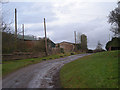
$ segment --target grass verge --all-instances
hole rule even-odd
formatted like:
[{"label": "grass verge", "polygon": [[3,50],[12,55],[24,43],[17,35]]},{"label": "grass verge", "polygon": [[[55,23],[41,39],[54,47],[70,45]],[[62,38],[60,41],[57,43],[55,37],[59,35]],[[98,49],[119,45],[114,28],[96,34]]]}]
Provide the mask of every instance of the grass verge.
[{"label": "grass verge", "polygon": [[[3,61],[2,64],[2,75],[3,77],[9,74],[10,73],[15,71],[19,69],[27,66],[33,64],[39,63],[45,60],[51,60],[61,58],[68,56],[72,55],[70,54],[72,53],[64,53],[66,54],[61,54],[53,55],[45,57],[39,58],[33,58],[29,59],[17,60]],[[75,52],[74,54],[76,54]]]},{"label": "grass verge", "polygon": [[61,84],[63,88],[118,88],[118,56],[119,56],[118,53],[118,51],[113,51],[109,52],[106,52],[98,53],[87,56],[84,57],[69,63],[63,66],[60,72],[60,78]]}]

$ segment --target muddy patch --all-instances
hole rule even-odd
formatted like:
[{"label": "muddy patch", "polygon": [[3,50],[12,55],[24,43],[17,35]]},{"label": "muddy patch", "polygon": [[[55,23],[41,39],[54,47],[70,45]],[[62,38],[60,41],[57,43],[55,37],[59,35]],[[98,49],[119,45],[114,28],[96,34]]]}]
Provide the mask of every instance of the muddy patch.
[{"label": "muddy patch", "polygon": [[56,72],[54,76],[53,74],[53,82],[54,88],[62,88],[60,81],[60,70]]}]

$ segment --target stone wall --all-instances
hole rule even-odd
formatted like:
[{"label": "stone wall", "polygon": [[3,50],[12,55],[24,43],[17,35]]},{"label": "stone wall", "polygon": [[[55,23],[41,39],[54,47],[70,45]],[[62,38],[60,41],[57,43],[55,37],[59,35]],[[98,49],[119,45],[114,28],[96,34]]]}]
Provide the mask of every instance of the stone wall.
[{"label": "stone wall", "polygon": [[70,52],[74,51],[74,45],[71,43],[65,42],[63,42],[59,44],[61,49],[62,47],[64,50],[64,52]]}]

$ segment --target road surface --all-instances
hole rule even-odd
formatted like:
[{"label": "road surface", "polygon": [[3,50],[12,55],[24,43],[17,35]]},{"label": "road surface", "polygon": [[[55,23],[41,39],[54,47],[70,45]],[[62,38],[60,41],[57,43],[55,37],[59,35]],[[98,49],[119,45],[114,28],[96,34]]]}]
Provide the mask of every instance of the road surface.
[{"label": "road surface", "polygon": [[8,76],[3,78],[2,85],[3,87],[1,88],[58,88],[61,86],[57,85],[59,77],[59,74],[58,73],[61,67],[65,64],[77,59],[87,55],[90,55],[88,54],[77,54],[79,55],[74,55],[63,58],[52,60],[46,61],[28,66],[17,71],[8,75]]}]

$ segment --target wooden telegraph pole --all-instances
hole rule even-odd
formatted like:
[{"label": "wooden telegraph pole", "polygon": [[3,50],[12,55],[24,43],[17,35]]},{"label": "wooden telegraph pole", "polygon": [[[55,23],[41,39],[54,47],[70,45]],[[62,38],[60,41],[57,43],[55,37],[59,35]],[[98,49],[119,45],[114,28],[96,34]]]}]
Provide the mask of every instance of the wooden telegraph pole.
[{"label": "wooden telegraph pole", "polygon": [[17,9],[15,7],[15,38],[17,38]]},{"label": "wooden telegraph pole", "polygon": [[74,31],[75,43],[75,52],[76,50],[76,31]]},{"label": "wooden telegraph pole", "polygon": [[45,37],[45,43],[46,53],[46,57],[48,55],[47,44],[47,39],[46,32],[46,28],[45,17],[44,19],[44,25]]},{"label": "wooden telegraph pole", "polygon": [[15,7],[15,48],[17,51],[17,9]]},{"label": "wooden telegraph pole", "polygon": [[24,24],[22,24],[22,28],[23,36],[23,42],[24,40]]}]

